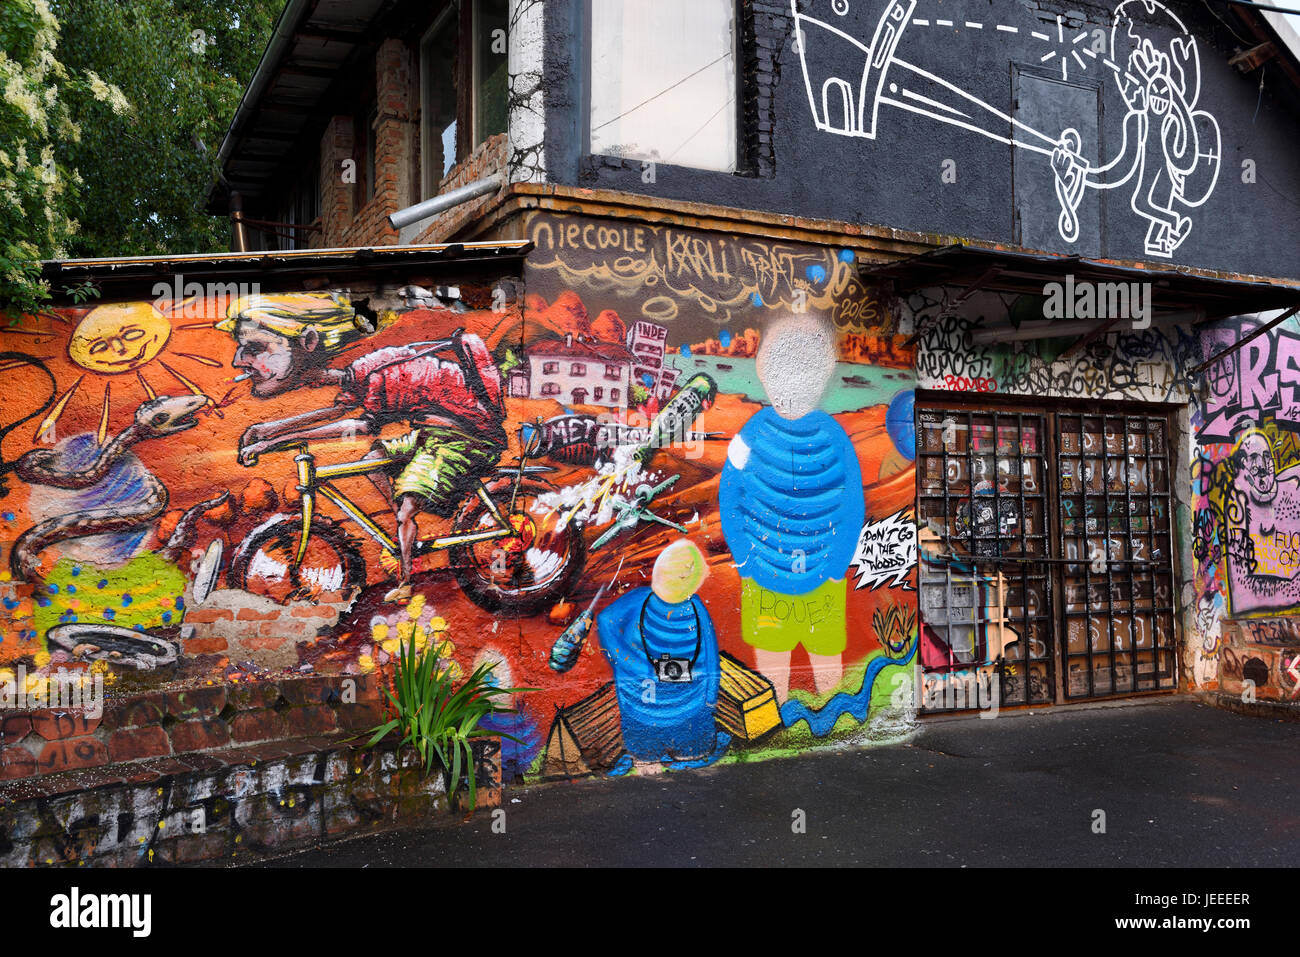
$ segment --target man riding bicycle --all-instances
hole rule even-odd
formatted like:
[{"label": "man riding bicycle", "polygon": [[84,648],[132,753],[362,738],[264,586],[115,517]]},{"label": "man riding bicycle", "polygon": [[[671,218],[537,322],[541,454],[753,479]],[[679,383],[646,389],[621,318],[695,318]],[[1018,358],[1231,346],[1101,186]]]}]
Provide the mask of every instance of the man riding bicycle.
[{"label": "man riding bicycle", "polygon": [[407,421],[409,432],[375,442],[365,460],[393,459],[391,465],[368,476],[393,509],[397,525],[401,574],[399,585],[385,595],[385,601],[405,601],[411,597],[410,578],[418,512],[425,510],[447,518],[474,479],[490,473],[506,448],[504,396],[500,374],[481,338],[458,329],[448,339],[391,346],[367,353],[341,368],[329,367],[328,362],[366,329],[346,297],[333,294],[250,295],[234,302],[218,328],[230,333],[238,345],[232,364],[253,376],[252,395],[270,397],[298,388],[336,386],[339,391],[332,406],[250,426],[240,439],[240,461],[248,466],[261,454],[285,442],[322,440],[378,433],[390,422]]}]

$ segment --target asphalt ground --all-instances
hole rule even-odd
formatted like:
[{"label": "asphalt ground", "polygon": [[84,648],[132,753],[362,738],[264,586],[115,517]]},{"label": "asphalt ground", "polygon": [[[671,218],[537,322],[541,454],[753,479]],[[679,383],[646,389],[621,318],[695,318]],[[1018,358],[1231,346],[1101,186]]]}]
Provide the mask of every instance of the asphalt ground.
[{"label": "asphalt ground", "polygon": [[341,867],[838,867],[1289,867],[1300,853],[1300,724],[1225,712],[1187,697],[1164,697],[1114,704],[1004,713],[990,721],[973,716],[926,720],[905,743],[816,750],[794,757],[645,776],[588,779],[505,789],[501,815],[482,808],[468,822],[452,817],[421,828],[333,842],[266,863],[273,867],[318,868]]}]

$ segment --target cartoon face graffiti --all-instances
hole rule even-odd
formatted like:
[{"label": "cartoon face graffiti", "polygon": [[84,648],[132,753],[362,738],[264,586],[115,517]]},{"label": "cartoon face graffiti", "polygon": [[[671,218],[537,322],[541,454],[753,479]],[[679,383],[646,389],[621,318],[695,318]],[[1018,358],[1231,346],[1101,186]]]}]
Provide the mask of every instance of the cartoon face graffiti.
[{"label": "cartoon face graffiti", "polygon": [[153,360],[164,348],[171,334],[171,326],[167,319],[149,303],[137,302],[101,305],[90,311],[79,323],[68,345],[68,356],[78,365],[92,372],[106,374],[118,374],[133,371]]},{"label": "cartoon face graffiti", "polygon": [[1237,451],[1239,467],[1237,483],[1250,497],[1255,504],[1266,504],[1271,503],[1276,493],[1276,476],[1271,449],[1267,437],[1261,433],[1252,430],[1242,438]]},{"label": "cartoon face graffiti", "polygon": [[314,330],[309,329],[301,336],[292,338],[266,329],[248,320],[241,320],[237,326],[235,336],[238,346],[231,364],[253,376],[252,394],[261,397],[269,397],[289,390],[297,385],[304,369],[309,364],[318,341]]},{"label": "cartoon face graffiti", "polygon": [[238,346],[232,364],[254,378],[252,393],[260,398],[277,395],[300,385],[305,374],[311,369],[318,368],[367,328],[357,315],[349,299],[337,293],[300,293],[273,295],[258,294],[242,297],[230,305],[226,317],[216,328],[232,334]]}]

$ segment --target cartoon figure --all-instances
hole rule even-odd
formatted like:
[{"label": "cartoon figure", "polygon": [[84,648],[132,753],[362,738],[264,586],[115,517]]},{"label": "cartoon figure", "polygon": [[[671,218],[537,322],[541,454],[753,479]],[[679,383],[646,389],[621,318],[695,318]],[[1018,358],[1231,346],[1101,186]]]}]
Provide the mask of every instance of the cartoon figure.
[{"label": "cartoon figure", "polygon": [[1227,537],[1227,560],[1232,610],[1234,614],[1260,609],[1281,609],[1300,602],[1300,476],[1300,464],[1277,473],[1268,436],[1262,430],[1251,428],[1243,434],[1232,454],[1232,486],[1225,491],[1224,509]]},{"label": "cartoon figure", "polygon": [[[503,392],[500,374],[480,337],[457,330],[447,339],[385,348],[363,355],[344,368],[328,368],[325,362],[366,329],[346,298],[333,293],[243,297],[232,304],[220,329],[231,333],[238,345],[232,364],[254,376],[253,395],[266,398],[299,387],[335,386],[340,389],[332,406],[248,427],[240,442],[240,460],[249,465],[262,453],[285,441],[320,440],[378,433],[387,422],[406,421],[411,430],[394,438],[377,440],[365,460],[392,459],[391,467],[368,477],[390,503],[397,519],[401,574],[399,585],[386,594],[385,601],[409,601],[413,545],[417,536],[416,516],[422,509],[447,518],[461,499],[466,479],[491,473],[506,447]],[[359,406],[360,417],[347,416]]]},{"label": "cartoon figure", "polygon": [[772,680],[780,701],[787,696],[792,650],[801,643],[808,653],[819,693],[833,688],[842,678],[842,654],[846,647],[845,577],[866,514],[857,452],[841,426],[818,406],[836,366],[834,331],[823,320],[798,316],[776,321],[764,334],[757,358],[757,373],[773,404],[752,416],[730,444],[719,493],[723,532],[742,579],[742,625],[744,640],[756,649],[757,669]]},{"label": "cartoon figure", "polygon": [[[1148,255],[1169,258],[1189,235],[1193,221],[1178,210],[1202,205],[1214,189],[1220,164],[1221,146],[1218,124],[1210,113],[1196,109],[1201,84],[1197,44],[1180,20],[1155,0],[1126,0],[1116,8],[1111,37],[1110,60],[1125,65],[1115,71],[1115,81],[1127,107],[1120,153],[1109,163],[1095,168],[1079,155],[1081,142],[1076,130],[1065,129],[1051,157],[1061,209],[1059,232],[1068,243],[1077,240],[1079,226],[1076,212],[1085,186],[1100,189],[1117,188],[1136,178],[1130,205],[1133,211],[1150,222],[1144,246]],[[1170,41],[1167,51],[1157,46],[1127,8],[1140,4],[1149,15],[1163,11],[1178,34]]]},{"label": "cartoon figure", "polygon": [[596,618],[600,645],[614,672],[625,748],[633,758],[644,761],[682,761],[711,756],[730,739],[720,741],[714,718],[721,672],[717,640],[707,608],[696,593],[709,572],[701,549],[688,539],[679,539],[660,552],[653,569],[651,585],[631,590],[606,607]]}]

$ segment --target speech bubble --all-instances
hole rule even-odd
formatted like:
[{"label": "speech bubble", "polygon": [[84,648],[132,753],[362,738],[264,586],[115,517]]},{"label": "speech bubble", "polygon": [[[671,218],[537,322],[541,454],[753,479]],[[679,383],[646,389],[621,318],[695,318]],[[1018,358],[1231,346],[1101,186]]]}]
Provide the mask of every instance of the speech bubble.
[{"label": "speech bubble", "polygon": [[851,564],[857,575],[855,589],[867,588],[874,589],[887,583],[891,587],[902,586],[909,589],[908,575],[917,562],[918,551],[915,524],[900,511],[878,522],[867,522],[862,528]]}]

